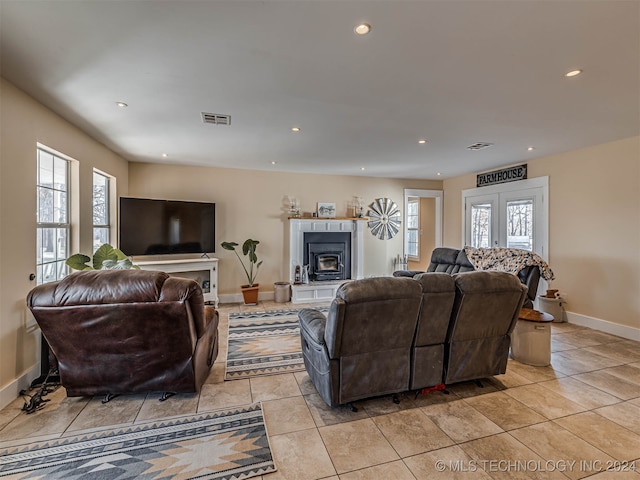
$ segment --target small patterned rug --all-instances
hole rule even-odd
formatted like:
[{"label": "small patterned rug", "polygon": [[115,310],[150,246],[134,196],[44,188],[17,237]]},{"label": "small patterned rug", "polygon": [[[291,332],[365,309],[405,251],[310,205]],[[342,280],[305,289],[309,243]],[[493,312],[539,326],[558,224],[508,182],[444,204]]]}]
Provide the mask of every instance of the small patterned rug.
[{"label": "small patterned rug", "polygon": [[83,479],[102,480],[189,479],[210,480],[244,479],[276,471],[270,448],[260,403],[249,406],[206,414],[176,417],[157,421],[63,437],[52,440],[36,442],[0,449],[0,477],[8,476],[13,479],[61,479],[70,480]]},{"label": "small patterned rug", "polygon": [[[304,366],[301,349],[298,320],[298,310],[275,310],[269,311],[242,313],[229,313],[229,322],[228,347],[225,380],[232,380],[264,375],[271,375],[290,372],[303,371]],[[317,308],[323,312],[328,312],[328,307]]]}]

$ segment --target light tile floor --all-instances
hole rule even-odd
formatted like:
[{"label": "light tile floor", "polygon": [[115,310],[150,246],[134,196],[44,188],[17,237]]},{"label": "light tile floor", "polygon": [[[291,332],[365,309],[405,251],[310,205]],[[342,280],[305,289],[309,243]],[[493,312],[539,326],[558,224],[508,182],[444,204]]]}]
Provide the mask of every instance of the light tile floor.
[{"label": "light tile floor", "polygon": [[266,480],[357,479],[505,479],[520,478],[550,479],[579,478],[640,480],[640,343],[570,324],[552,324],[552,366],[535,368],[510,359],[506,374],[484,380],[482,389],[472,381],[449,386],[450,395],[438,391],[427,395],[402,394],[399,406],[389,396],[357,402],[358,413],[346,408],[328,408],[320,398],[305,372],[223,382],[229,312],[295,308],[303,306],[262,302],[258,306],[224,305],[220,307],[220,354],[200,395],[178,395],[165,402],[158,402],[159,394],[120,396],[103,406],[98,398],[67,398],[62,388],[52,394],[46,407],[32,416],[21,413],[22,398],[0,411],[0,446],[112,426],[262,402],[270,440],[278,471],[262,478]]}]

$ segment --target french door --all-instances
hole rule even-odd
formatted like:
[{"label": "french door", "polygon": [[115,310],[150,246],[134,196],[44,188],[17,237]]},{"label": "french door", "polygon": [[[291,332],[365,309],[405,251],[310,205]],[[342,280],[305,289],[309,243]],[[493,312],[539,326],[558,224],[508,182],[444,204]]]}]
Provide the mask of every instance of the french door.
[{"label": "french door", "polygon": [[546,260],[548,253],[548,176],[492,186],[463,190],[462,194],[463,214],[463,244],[474,247],[503,247],[518,248],[535,252]]}]

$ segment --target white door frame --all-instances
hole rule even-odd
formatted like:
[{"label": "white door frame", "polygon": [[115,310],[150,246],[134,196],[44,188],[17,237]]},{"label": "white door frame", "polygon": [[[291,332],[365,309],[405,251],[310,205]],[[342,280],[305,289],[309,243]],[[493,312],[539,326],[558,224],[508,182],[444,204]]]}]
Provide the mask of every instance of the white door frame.
[{"label": "white door frame", "polygon": [[468,225],[466,211],[467,199],[471,197],[480,197],[490,195],[498,195],[502,194],[505,198],[514,194],[523,193],[527,190],[532,190],[537,189],[542,192],[542,196],[540,204],[536,204],[536,221],[534,243],[534,251],[547,261],[549,253],[548,247],[549,239],[548,231],[549,217],[548,185],[549,179],[548,175],[514,182],[510,182],[491,186],[462,190],[462,245],[466,245],[467,233]]},{"label": "white door frame", "polygon": [[408,202],[410,197],[431,198],[435,198],[435,247],[442,247],[442,230],[443,208],[443,190],[411,189],[404,189],[404,224],[403,233],[404,253],[406,254],[408,250],[407,245],[408,236],[406,231],[407,227],[406,214],[408,210]]}]

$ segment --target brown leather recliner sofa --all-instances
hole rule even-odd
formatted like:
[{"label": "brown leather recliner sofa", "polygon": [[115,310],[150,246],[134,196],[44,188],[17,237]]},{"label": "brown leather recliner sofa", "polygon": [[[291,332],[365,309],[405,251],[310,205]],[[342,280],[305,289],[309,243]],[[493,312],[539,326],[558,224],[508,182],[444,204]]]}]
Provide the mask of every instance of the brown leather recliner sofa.
[{"label": "brown leather recliner sofa", "polygon": [[200,286],[192,280],[170,276],[163,272],[136,270],[77,271],[60,281],[37,286],[28,294],[27,303],[57,360],[61,383],[66,388],[68,396],[111,395],[154,391],[172,393],[198,391],[206,379],[218,352],[218,313],[213,307],[205,306]]},{"label": "brown leather recliner sofa", "polygon": [[302,351],[306,369],[319,394],[328,405],[335,406],[366,398],[411,390],[418,390],[443,383],[453,383],[505,373],[511,335],[526,295],[526,289],[514,275],[502,272],[476,271],[451,275],[444,273],[424,273],[411,278],[388,277],[357,280],[343,284],[338,290],[327,316],[315,309],[304,309],[299,312]]}]

